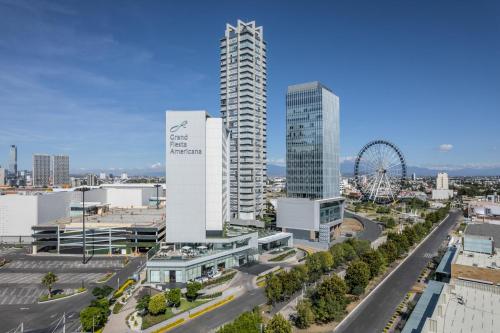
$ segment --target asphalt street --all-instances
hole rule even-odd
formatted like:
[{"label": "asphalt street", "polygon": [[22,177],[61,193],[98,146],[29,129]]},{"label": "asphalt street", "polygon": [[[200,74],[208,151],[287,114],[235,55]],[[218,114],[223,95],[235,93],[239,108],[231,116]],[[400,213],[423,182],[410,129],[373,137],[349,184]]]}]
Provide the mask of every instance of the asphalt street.
[{"label": "asphalt street", "polygon": [[[8,253],[7,257],[13,261],[0,270],[0,295],[1,300],[0,311],[1,315],[0,322],[0,332],[7,332],[23,323],[25,332],[37,333],[50,332],[65,312],[66,316],[66,333],[75,332],[79,326],[79,311],[90,303],[92,297],[91,290],[95,285],[103,286],[92,282],[107,272],[112,271],[116,273],[106,284],[116,288],[122,282],[133,275],[139,266],[143,264],[144,258],[133,258],[125,268],[119,268],[123,259],[113,258],[94,257],[85,265],[81,264],[78,257],[58,256],[39,257],[31,256],[16,251]],[[40,280],[43,272],[53,271],[61,278],[60,283],[56,283],[55,287],[70,287],[78,288],[81,284],[82,278],[89,291],[81,295],[53,302],[40,304],[35,303],[38,296],[47,292],[40,286]]]},{"label": "asphalt street", "polygon": [[357,238],[363,240],[368,240],[371,242],[375,241],[381,234],[382,230],[380,226],[375,222],[367,218],[355,214],[351,212],[345,211],[345,217],[357,219],[359,221],[363,224],[364,230],[357,234]]},{"label": "asphalt street", "polygon": [[383,282],[377,290],[373,292],[367,300],[359,306],[351,316],[339,326],[338,326],[334,332],[343,333],[351,333],[364,332],[362,333],[382,332],[398,305],[417,280],[422,271],[436,252],[452,228],[457,222],[462,213],[453,211],[448,218],[440,225],[430,237],[425,240],[422,244],[402,265],[398,267],[390,277]]}]

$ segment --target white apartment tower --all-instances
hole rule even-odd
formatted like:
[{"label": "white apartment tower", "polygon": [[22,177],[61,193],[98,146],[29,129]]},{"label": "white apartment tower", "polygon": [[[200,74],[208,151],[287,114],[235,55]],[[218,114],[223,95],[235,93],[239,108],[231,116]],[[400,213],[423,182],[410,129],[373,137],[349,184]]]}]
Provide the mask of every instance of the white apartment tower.
[{"label": "white apartment tower", "polygon": [[50,182],[51,170],[51,159],[50,155],[38,154],[33,154],[33,171],[32,175],[33,181],[33,187],[45,187],[49,186]]},{"label": "white apartment tower", "polygon": [[69,171],[69,156],[63,155],[52,155],[52,180],[53,186],[62,186],[70,184]]},{"label": "white apartment tower", "polygon": [[437,174],[436,183],[436,189],[439,190],[447,190],[449,189],[448,180],[448,174],[446,173],[439,173]]},{"label": "white apartment tower", "polygon": [[221,39],[221,117],[231,134],[230,145],[230,186],[231,200],[230,204],[231,218],[250,219],[256,219],[261,213],[263,206],[264,184],[267,170],[266,161],[267,94],[266,44],[263,38],[263,27],[257,27],[254,21],[248,23],[238,20],[236,27],[226,23],[225,37]]}]

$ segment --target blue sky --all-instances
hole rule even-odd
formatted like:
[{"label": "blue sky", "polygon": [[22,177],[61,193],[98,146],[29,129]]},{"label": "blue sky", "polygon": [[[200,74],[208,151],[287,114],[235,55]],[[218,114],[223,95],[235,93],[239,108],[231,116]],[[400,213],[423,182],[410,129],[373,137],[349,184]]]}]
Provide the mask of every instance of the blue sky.
[{"label": "blue sky", "polygon": [[0,164],[7,164],[9,144],[18,144],[20,168],[30,168],[32,153],[69,153],[72,170],[121,168],[162,169],[164,162],[164,109],[205,109],[215,116],[219,115],[219,40],[223,35],[226,22],[235,23],[237,19],[254,20],[264,27],[264,37],[268,44],[268,154],[270,163],[283,164],[285,155],[285,92],[288,85],[317,79],[328,86],[341,98],[341,154],[345,159],[354,156],[363,145],[372,139],[385,138],[395,142],[404,152],[409,164],[418,166],[469,165],[485,166],[500,165],[500,3],[495,1],[167,1],[48,1],[0,0]]}]

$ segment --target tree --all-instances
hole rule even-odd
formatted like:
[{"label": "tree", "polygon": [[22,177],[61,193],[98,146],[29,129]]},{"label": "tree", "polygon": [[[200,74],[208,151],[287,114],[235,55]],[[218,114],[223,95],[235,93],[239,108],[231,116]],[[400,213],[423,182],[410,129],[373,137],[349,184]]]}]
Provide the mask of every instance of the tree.
[{"label": "tree", "polygon": [[178,288],[173,288],[168,291],[167,298],[168,302],[171,306],[178,307],[180,306],[181,302],[181,290]]},{"label": "tree", "polygon": [[260,315],[260,311],[258,306],[251,311],[245,312],[239,316],[231,323],[225,325],[218,329],[216,333],[261,333],[262,319]]},{"label": "tree", "polygon": [[264,332],[267,333],[291,333],[292,331],[292,327],[290,323],[279,313],[275,315],[274,315],[268,323],[265,328]]},{"label": "tree", "polygon": [[370,269],[368,265],[364,262],[360,260],[356,260],[351,263],[346,270],[345,281],[350,290],[351,293],[358,295],[364,292],[364,290],[368,284],[370,277]]},{"label": "tree", "polygon": [[164,293],[159,293],[153,296],[152,296],[149,302],[148,307],[148,311],[153,315],[157,315],[165,312],[166,310],[166,301]]},{"label": "tree", "polygon": [[395,261],[398,257],[398,251],[397,247],[394,242],[394,241],[389,240],[383,244],[379,246],[378,250],[383,254],[385,258],[387,263],[391,263]]},{"label": "tree", "polygon": [[296,291],[300,290],[302,284],[301,283],[297,274],[292,270],[288,271],[290,272],[282,272],[278,274],[278,277],[281,281],[281,283],[283,291],[283,295],[286,299],[287,298],[291,297]]},{"label": "tree", "polygon": [[417,242],[417,236],[413,228],[412,227],[408,227],[404,229],[402,234],[405,236],[408,241],[409,245],[411,246]]},{"label": "tree", "polygon": [[295,325],[299,328],[303,329],[307,328],[312,324],[314,323],[315,318],[311,302],[307,299],[303,299],[298,302],[298,303],[296,308],[297,312],[295,320]]},{"label": "tree", "polygon": [[311,300],[316,321],[320,323],[327,323],[340,318],[344,315],[346,306],[348,301],[345,295],[347,291],[347,287],[344,281],[336,275],[332,275],[331,277],[324,279],[312,293],[310,298]]},{"label": "tree", "polygon": [[318,252],[319,259],[321,266],[321,268],[324,273],[327,272],[328,272],[333,268],[334,264],[334,260],[332,254],[328,251],[321,251],[323,252]]},{"label": "tree", "polygon": [[148,310],[148,306],[151,298],[150,295],[146,294],[147,295],[143,295],[138,301],[136,305],[136,310],[139,311],[146,311]]},{"label": "tree", "polygon": [[112,293],[114,289],[111,287],[107,285],[102,286],[104,287],[97,287],[93,288],[92,293],[92,295],[99,299],[104,298],[108,296]]},{"label": "tree", "polygon": [[361,259],[367,264],[368,264],[370,272],[370,278],[372,278],[380,274],[383,270],[386,264],[385,258],[384,257],[380,251],[376,250],[370,250],[370,251],[364,254]]},{"label": "tree", "polygon": [[276,275],[272,274],[271,274],[267,276],[266,277],[266,284],[265,293],[269,304],[274,304],[279,301],[281,300],[283,292],[283,288],[281,279]]},{"label": "tree", "polygon": [[52,289],[55,283],[57,282],[58,278],[54,273],[50,272],[49,272],[45,274],[45,275],[42,279],[41,284],[46,287],[48,291],[48,298],[50,299],[52,295]]},{"label": "tree", "polygon": [[308,271],[306,266],[304,265],[296,265],[298,266],[294,266],[291,270],[298,280],[302,286],[303,283],[307,282],[308,278]]},{"label": "tree", "polygon": [[339,267],[344,261],[345,254],[344,251],[343,245],[339,243],[334,245],[333,245],[329,250],[332,255],[334,263],[334,267]]},{"label": "tree", "polygon": [[80,313],[80,321],[84,332],[90,332],[100,328],[104,325],[107,319],[103,312],[101,308],[95,307],[85,307]]},{"label": "tree", "polygon": [[353,260],[357,258],[357,255],[355,250],[352,245],[348,242],[343,242],[345,243],[341,243],[344,255],[344,262],[348,262]]},{"label": "tree", "polygon": [[[369,241],[366,240],[350,239],[345,242],[352,246],[355,252],[357,257],[359,257],[370,250],[371,249],[371,245]],[[353,258],[349,260],[353,260],[355,258]]]},{"label": "tree", "polygon": [[391,228],[395,227],[396,223],[394,219],[395,218],[390,217],[386,220],[386,224],[385,224],[387,228]]},{"label": "tree", "polygon": [[193,301],[198,295],[198,291],[202,289],[202,287],[201,283],[197,282],[192,282],[187,284],[187,288],[186,297],[188,300],[189,301]]},{"label": "tree", "polygon": [[321,276],[323,271],[322,268],[321,260],[319,255],[317,252],[310,255],[306,258],[306,266],[309,273],[309,282],[314,282],[318,280]]}]

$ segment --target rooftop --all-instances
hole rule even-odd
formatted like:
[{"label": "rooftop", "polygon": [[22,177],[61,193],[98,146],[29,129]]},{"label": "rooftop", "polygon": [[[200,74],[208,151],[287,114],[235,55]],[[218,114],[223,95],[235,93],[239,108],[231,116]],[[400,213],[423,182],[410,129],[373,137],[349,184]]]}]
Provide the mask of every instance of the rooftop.
[{"label": "rooftop", "polygon": [[[456,280],[451,284],[444,285],[436,307],[433,312],[432,317],[426,322],[422,333],[433,332],[453,333],[460,332],[470,332],[493,333],[498,332],[498,327],[500,327],[500,311],[498,310],[500,305],[500,287],[472,282]],[[434,326],[434,331],[429,330],[430,326]],[[431,324],[434,320],[435,324]]]},{"label": "rooftop", "polygon": [[479,223],[475,224],[468,224],[464,234],[468,235],[485,236],[491,237],[490,236],[494,238],[495,247],[500,246],[500,225],[496,224],[486,223]]},{"label": "rooftop", "polygon": [[[163,209],[147,208],[139,208],[135,209],[129,208],[126,209],[114,208],[107,212],[100,215],[94,215],[86,216],[86,226],[95,228],[100,227],[104,228],[115,227],[156,227],[165,224],[165,212]],[[58,220],[53,223],[70,227],[77,227],[81,226],[82,216],[78,217],[72,217]]]},{"label": "rooftop", "polygon": [[500,254],[495,254],[491,255],[484,253],[473,252],[465,251],[460,251],[456,257],[455,264],[468,266],[472,266],[482,268],[491,268],[500,269]]}]

